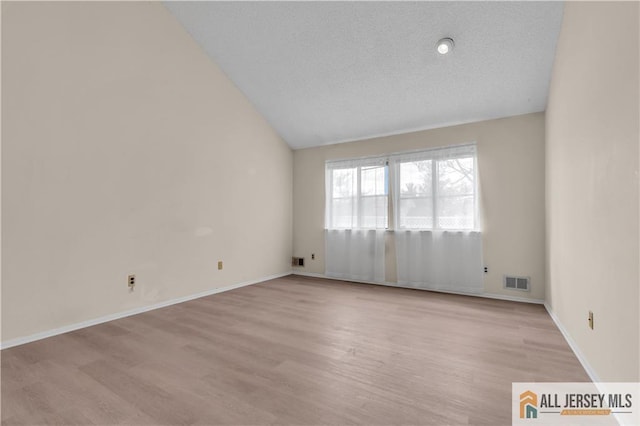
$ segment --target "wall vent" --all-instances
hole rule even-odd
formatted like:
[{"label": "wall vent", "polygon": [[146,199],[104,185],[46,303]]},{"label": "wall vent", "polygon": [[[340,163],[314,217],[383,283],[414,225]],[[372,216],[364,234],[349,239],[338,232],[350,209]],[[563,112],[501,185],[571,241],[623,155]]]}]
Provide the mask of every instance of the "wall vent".
[{"label": "wall vent", "polygon": [[530,291],[530,278],[528,277],[504,276],[504,288],[516,290],[526,291]]},{"label": "wall vent", "polygon": [[300,267],[304,267],[304,258],[294,257],[292,257],[292,266]]}]

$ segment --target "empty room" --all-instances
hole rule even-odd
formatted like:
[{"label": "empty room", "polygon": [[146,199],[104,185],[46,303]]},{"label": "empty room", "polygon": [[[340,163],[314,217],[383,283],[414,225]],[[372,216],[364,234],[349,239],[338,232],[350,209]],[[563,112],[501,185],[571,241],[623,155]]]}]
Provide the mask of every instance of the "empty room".
[{"label": "empty room", "polygon": [[210,1],[54,2],[1,1],[1,419],[2,425],[640,425],[640,2],[216,2]]}]

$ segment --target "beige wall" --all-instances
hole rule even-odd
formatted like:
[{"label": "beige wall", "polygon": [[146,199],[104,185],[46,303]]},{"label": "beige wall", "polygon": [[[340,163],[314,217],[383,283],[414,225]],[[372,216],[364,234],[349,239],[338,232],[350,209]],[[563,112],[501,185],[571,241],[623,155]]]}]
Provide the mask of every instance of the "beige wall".
[{"label": "beige wall", "polygon": [[[294,208],[294,256],[305,256],[306,267],[294,269],[300,272],[324,274],[324,165],[326,160],[374,155],[477,141],[479,173],[481,189],[483,228],[483,255],[490,272],[485,275],[485,293],[544,300],[544,227],[544,113],[537,113],[508,118],[335,145],[294,151]],[[531,277],[532,288],[531,293],[501,288],[504,273]],[[387,281],[396,282],[395,252],[392,244],[388,244],[386,269]],[[311,253],[316,253],[316,260],[311,260]]]},{"label": "beige wall", "polygon": [[[582,3],[566,2],[564,20],[556,54],[546,118],[547,252],[548,276],[547,301],[598,377],[607,381],[640,381],[639,270],[639,134],[638,3]],[[594,311],[595,330],[588,329],[588,310]]]},{"label": "beige wall", "polygon": [[[290,271],[292,236],[292,152],[160,3],[150,2],[2,3],[2,220],[2,341],[219,287]],[[129,272],[137,275],[138,285],[130,294],[125,281]],[[218,272],[216,261],[224,260],[224,269]]]}]

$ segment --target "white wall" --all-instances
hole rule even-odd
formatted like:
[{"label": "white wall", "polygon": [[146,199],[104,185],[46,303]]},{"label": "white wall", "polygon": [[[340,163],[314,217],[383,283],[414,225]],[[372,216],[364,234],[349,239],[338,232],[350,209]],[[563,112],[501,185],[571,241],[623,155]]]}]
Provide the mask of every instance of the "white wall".
[{"label": "white wall", "polygon": [[[485,293],[496,294],[534,299],[544,299],[544,235],[544,113],[526,115],[360,141],[294,151],[294,216],[294,256],[305,256],[306,267],[294,269],[300,272],[323,274],[325,270],[324,259],[324,165],[326,160],[367,156],[476,141],[478,149],[478,164],[481,193],[483,228],[483,255],[490,272],[485,275]],[[502,281],[504,273],[531,277],[531,292],[504,289]],[[388,238],[386,256],[387,281],[396,282],[395,251],[392,238]],[[316,254],[316,260],[311,260],[311,253]]]},{"label": "white wall", "polygon": [[[3,341],[190,294],[290,271],[292,236],[292,152],[170,14],[159,2],[56,2],[20,3],[2,2],[2,238],[2,337]],[[128,291],[126,279],[131,272],[137,274],[138,284],[133,294]],[[224,270],[218,271],[216,261],[224,260]]]},{"label": "white wall", "polygon": [[[639,228],[639,99],[638,36],[639,4],[618,2],[600,3],[566,2],[564,20],[556,54],[546,119],[547,253],[547,302],[571,337],[597,377],[605,381],[640,381]],[[590,331],[587,319],[589,310],[593,311],[595,328]]]}]

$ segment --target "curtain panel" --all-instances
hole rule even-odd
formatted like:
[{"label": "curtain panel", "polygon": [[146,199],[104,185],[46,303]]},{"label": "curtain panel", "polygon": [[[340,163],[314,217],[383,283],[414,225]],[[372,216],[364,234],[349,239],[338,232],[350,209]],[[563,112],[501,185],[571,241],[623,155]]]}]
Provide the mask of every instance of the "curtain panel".
[{"label": "curtain panel", "polygon": [[481,233],[476,231],[395,231],[395,236],[398,280],[398,284],[410,287],[434,290],[470,293],[481,293],[483,289],[483,277],[482,240]]},{"label": "curtain panel", "polygon": [[334,278],[381,283],[385,282],[385,230],[325,230],[325,251],[326,275]]}]

